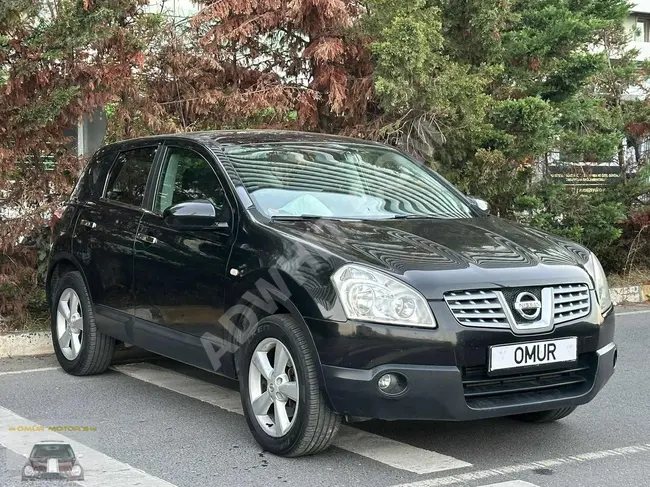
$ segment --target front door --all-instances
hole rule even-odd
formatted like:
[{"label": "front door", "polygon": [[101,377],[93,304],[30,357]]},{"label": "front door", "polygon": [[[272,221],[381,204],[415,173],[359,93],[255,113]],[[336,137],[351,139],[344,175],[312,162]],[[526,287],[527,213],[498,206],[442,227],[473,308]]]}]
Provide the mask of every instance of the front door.
[{"label": "front door", "polygon": [[[193,145],[168,146],[162,158],[161,171],[152,200],[151,212],[146,212],[140,222],[135,242],[135,312],[143,342],[153,351],[196,366],[211,370],[212,366],[200,339],[206,333],[211,337],[224,338],[224,332],[219,322],[224,312],[225,291],[229,281],[227,265],[235,234],[233,222],[229,222],[228,228],[193,231],[174,229],[165,222],[162,215],[166,208],[190,200],[210,200],[219,214],[225,213],[234,216],[233,207],[218,176],[217,166],[210,163],[210,154]],[[229,371],[217,371],[229,375]]]}]

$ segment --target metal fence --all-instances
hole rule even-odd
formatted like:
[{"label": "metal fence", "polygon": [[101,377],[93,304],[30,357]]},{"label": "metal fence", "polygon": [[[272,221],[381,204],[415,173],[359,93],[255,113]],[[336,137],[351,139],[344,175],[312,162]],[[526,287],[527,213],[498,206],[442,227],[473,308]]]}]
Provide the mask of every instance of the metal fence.
[{"label": "metal fence", "polygon": [[552,152],[540,165],[540,174],[548,175],[555,181],[573,187],[582,192],[600,191],[609,184],[619,181],[623,173],[628,178],[635,177],[639,170],[650,158],[650,137],[640,143],[636,147],[624,145],[623,151],[624,163],[621,168],[617,153],[610,161],[598,162],[571,161],[559,151]]}]

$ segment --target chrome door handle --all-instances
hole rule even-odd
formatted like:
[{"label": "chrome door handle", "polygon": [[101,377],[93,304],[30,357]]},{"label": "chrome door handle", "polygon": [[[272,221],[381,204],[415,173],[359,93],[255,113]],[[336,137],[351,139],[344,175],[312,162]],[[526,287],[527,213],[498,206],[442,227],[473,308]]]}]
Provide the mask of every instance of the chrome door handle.
[{"label": "chrome door handle", "polygon": [[96,228],[96,223],[88,220],[82,219],[80,220],[80,224],[91,229]]},{"label": "chrome door handle", "polygon": [[150,244],[156,244],[158,240],[154,237],[149,235],[143,234],[137,234],[136,238],[141,241]]}]

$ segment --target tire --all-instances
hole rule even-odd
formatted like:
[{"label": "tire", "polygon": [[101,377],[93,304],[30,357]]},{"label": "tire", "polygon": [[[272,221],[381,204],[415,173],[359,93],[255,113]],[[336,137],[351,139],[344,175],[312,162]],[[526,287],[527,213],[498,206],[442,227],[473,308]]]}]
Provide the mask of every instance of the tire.
[{"label": "tire", "polygon": [[[82,275],[77,270],[64,274],[56,283],[56,288],[52,294],[51,323],[52,337],[54,349],[59,363],[64,370],[71,375],[82,376],[97,374],[104,372],[109,366],[116,346],[115,339],[101,333],[96,326],[92,303]],[[61,336],[59,322],[62,315],[66,324],[62,325],[66,328],[68,322],[76,325],[72,334],[78,337],[79,346],[75,349],[71,337],[70,347],[62,347],[59,338]],[[81,312],[75,315],[71,310],[70,319],[66,321],[64,314],[59,312],[59,305],[61,300],[69,297],[68,301],[63,303],[63,307],[69,310],[75,298],[75,293],[80,306],[73,306]]]},{"label": "tire", "polygon": [[576,406],[556,409],[522,414],[512,416],[513,419],[520,421],[532,423],[545,423],[557,421],[566,417],[576,410]]},{"label": "tire", "polygon": [[[244,344],[238,357],[239,365],[239,379],[242,404],[247,423],[255,439],[265,451],[284,457],[296,457],[316,454],[328,448],[337,434],[341,421],[341,416],[333,413],[325,402],[319,386],[315,353],[311,349],[306,335],[301,326],[288,315],[273,315],[261,320],[249,340]],[[274,386],[277,401],[269,400],[268,416],[260,416],[260,418],[268,418],[271,422],[258,418],[253,409],[251,394],[269,394],[273,383],[278,384],[278,380],[285,380],[287,386],[293,381],[297,381],[297,385],[293,384],[297,393],[297,401],[292,401],[288,395],[282,395],[281,385]],[[269,361],[273,357],[273,366],[278,365],[275,358],[277,351],[281,347],[278,342],[288,351],[287,366],[280,371],[277,376],[271,375],[269,380],[264,379],[259,367],[252,363],[254,353],[268,353]],[[286,411],[294,413],[288,431],[283,432],[276,419],[275,408],[283,408],[281,399],[285,399]],[[272,347],[269,352],[263,352],[267,347]],[[280,375],[286,370],[286,375]]]}]

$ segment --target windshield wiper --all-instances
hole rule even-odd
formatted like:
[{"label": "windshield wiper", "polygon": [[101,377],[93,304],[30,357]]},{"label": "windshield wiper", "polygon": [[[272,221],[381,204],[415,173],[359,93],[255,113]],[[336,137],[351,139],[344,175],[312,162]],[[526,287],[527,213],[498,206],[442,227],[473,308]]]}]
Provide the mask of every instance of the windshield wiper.
[{"label": "windshield wiper", "polygon": [[387,219],[403,220],[408,219],[437,219],[441,218],[435,215],[425,214],[413,214],[411,215],[396,215],[386,218]]},{"label": "windshield wiper", "polygon": [[296,221],[317,220],[323,219],[332,220],[339,220],[338,218],[326,216],[307,214],[301,215],[276,215],[269,217],[273,221]]},{"label": "windshield wiper", "polygon": [[322,220],[345,221],[343,220],[358,221],[392,220],[421,219],[438,219],[441,218],[435,215],[425,214],[401,215],[395,215],[387,217],[377,218],[344,218],[331,216],[327,216],[308,214],[303,214],[301,215],[274,215],[269,218],[273,221],[299,221]]}]

